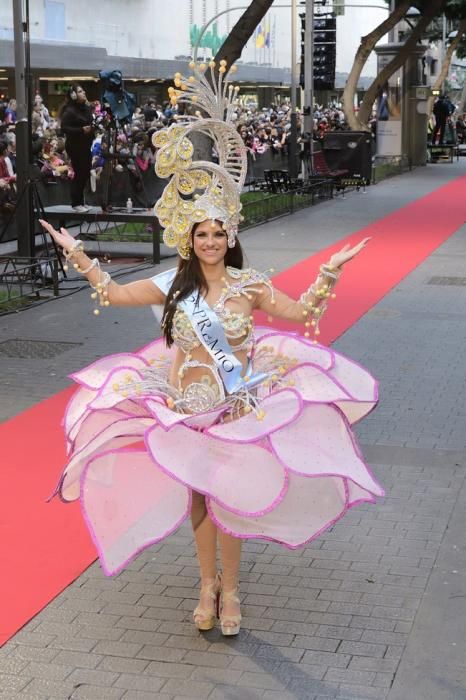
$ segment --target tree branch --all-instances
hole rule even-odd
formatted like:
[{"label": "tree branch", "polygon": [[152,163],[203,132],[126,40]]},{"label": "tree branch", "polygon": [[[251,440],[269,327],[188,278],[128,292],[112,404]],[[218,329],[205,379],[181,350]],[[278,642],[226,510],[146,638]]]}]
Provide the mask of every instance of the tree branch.
[{"label": "tree branch", "polygon": [[351,130],[368,129],[367,125],[360,122],[354,111],[354,96],[361,73],[367,61],[377,42],[401,20],[411,5],[411,0],[402,0],[393,12],[371,32],[367,35],[361,38],[361,42],[354,59],[352,67],[345,86],[342,99],[344,112],[349,126]]},{"label": "tree branch", "polygon": [[427,27],[435,16],[440,12],[446,0],[433,0],[429,5],[429,9],[422,16],[406,41],[394,57],[383,69],[374,80],[369,88],[366,92],[358,114],[358,118],[361,123],[366,124],[371,114],[373,105],[380,91],[395,71],[399,69],[405,62],[410,53],[415,46]]},{"label": "tree branch", "polygon": [[[434,90],[439,90],[442,86],[448,74],[448,73],[454,53],[461,40],[466,32],[466,19],[463,19],[459,24],[456,35],[452,40],[445,54],[439,74],[432,88]],[[434,97],[432,96],[428,98],[427,107],[427,114],[430,115],[432,111],[434,101]]]}]

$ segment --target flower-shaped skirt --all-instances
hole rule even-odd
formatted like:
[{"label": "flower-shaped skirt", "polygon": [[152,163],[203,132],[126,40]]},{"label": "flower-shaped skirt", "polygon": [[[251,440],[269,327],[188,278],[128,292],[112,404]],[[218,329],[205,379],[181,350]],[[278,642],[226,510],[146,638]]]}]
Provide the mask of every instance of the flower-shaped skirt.
[{"label": "flower-shaped skirt", "polygon": [[371,411],[377,403],[377,383],[365,369],[336,352],[290,333],[257,329],[253,363],[255,371],[263,371],[260,357],[275,355],[281,372],[279,380],[257,389],[261,421],[253,411],[227,423],[220,419],[229,407],[221,406],[195,414],[180,413],[168,407],[165,391],[132,391],[130,387],[143,386],[145,373],[167,374],[176,349],[167,349],[161,338],[135,353],[123,353],[104,357],[71,376],[80,385],[68,404],[64,420],[69,460],[56,490],[65,502],[79,499],[105,573],[114,574],[143,549],[175,531],[190,514],[192,490],[205,494],[209,515],[221,530],[240,538],[264,538],[294,549],[308,542],[336,522],[351,507],[362,502],[372,502],[384,493],[364,462],[350,426]]}]

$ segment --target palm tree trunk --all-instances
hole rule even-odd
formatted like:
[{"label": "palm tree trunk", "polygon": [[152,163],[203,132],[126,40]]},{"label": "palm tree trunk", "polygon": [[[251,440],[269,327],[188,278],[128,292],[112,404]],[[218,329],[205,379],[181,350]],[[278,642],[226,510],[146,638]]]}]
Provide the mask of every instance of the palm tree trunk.
[{"label": "palm tree trunk", "polygon": [[395,71],[402,67],[411,52],[434,17],[438,15],[446,1],[444,0],[433,0],[429,5],[429,9],[423,14],[410,35],[406,41],[394,57],[383,69],[374,80],[369,88],[366,92],[358,114],[359,121],[363,124],[367,123],[372,111],[373,105],[379,93]]},{"label": "palm tree trunk", "polygon": [[[453,55],[458,45],[466,32],[466,19],[462,19],[458,27],[456,36],[452,40],[444,56],[440,72],[432,88],[434,90],[439,90],[442,86],[446,78],[447,78]],[[434,97],[432,96],[428,98],[427,107],[427,115],[431,114],[434,102]]]},{"label": "palm tree trunk", "polygon": [[354,112],[354,98],[361,73],[367,61],[377,42],[401,20],[411,5],[411,0],[402,0],[397,6],[395,10],[369,34],[361,38],[360,45],[355,56],[353,64],[345,86],[342,99],[343,107],[348,125],[353,130],[368,130],[367,124],[361,124]]}]

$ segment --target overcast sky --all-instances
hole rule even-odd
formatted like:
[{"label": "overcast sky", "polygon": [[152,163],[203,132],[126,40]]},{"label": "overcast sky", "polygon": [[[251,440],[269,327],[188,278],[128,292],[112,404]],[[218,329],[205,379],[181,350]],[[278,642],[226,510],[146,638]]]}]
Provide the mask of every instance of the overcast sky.
[{"label": "overcast sky", "polygon": [[[388,10],[356,7],[346,7],[344,16],[337,18],[337,71],[342,72],[348,72],[352,65],[354,56],[359,45],[360,38],[368,33],[373,29],[388,16]],[[371,56],[364,69],[362,75],[376,76],[376,59],[375,54]],[[363,5],[367,6],[374,5],[382,6],[385,5],[384,0],[353,0],[353,4]],[[385,43],[386,39],[382,42]]]}]

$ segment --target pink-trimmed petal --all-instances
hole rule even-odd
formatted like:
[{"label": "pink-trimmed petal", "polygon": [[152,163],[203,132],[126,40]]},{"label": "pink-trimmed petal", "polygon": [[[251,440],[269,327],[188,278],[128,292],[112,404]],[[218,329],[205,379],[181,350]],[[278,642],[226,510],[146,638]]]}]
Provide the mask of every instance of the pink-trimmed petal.
[{"label": "pink-trimmed petal", "polygon": [[132,396],[132,397],[122,401],[118,405],[118,411],[125,415],[129,417],[150,417],[150,413],[147,408],[145,404],[144,396],[142,395],[140,396]]},{"label": "pink-trimmed petal", "polygon": [[110,408],[115,406],[127,398],[125,391],[126,386],[132,387],[132,384],[139,382],[142,378],[140,372],[132,368],[123,366],[112,370],[104,383],[98,392],[96,397],[90,402],[89,406],[92,410]]},{"label": "pink-trimmed petal", "polygon": [[88,409],[89,402],[96,396],[97,392],[95,391],[79,387],[73,394],[70,399],[65,410],[63,421],[64,430],[66,435],[69,435],[75,424],[81,419]]},{"label": "pink-trimmed petal", "polygon": [[137,355],[142,358],[150,364],[153,361],[161,361],[163,362],[168,359],[172,360],[176,357],[177,348],[174,344],[170,349],[166,346],[164,338],[159,338],[137,351]]},{"label": "pink-trimmed petal", "polygon": [[78,372],[69,375],[73,380],[87,388],[94,389],[99,389],[107,379],[110,373],[117,368],[122,366],[128,369],[142,370],[146,368],[147,364],[145,360],[132,353],[119,353],[101,358]]},{"label": "pink-trimmed petal", "polygon": [[215,424],[218,420],[220,416],[228,410],[224,405],[222,407],[211,410],[204,413],[185,415],[184,424],[192,428],[204,430]]},{"label": "pink-trimmed petal", "polygon": [[135,418],[127,418],[116,421],[104,428],[80,450],[74,453],[64,471],[60,490],[62,498],[69,501],[77,499],[79,495],[79,481],[86,462],[97,452],[115,445],[115,441],[118,440],[118,447],[133,444],[143,437],[145,430],[153,424],[153,419]]},{"label": "pink-trimmed petal", "polygon": [[259,517],[252,518],[242,517],[230,512],[211,500],[207,501],[208,510],[212,520],[224,531],[235,536],[245,538],[262,538],[278,542],[292,548],[300,546],[316,537],[335,523],[348,510],[344,479],[336,477],[304,477],[289,473],[289,484],[287,494],[274,510]]},{"label": "pink-trimmed petal", "polygon": [[127,418],[125,414],[116,409],[104,409],[96,411],[89,411],[85,418],[80,425],[79,430],[74,441],[74,454],[81,450],[98,435],[108,428],[111,425]]},{"label": "pink-trimmed petal", "polygon": [[88,463],[82,479],[81,498],[84,515],[99,554],[104,571],[108,575],[115,574],[144,548],[162,539],[178,528],[190,512],[190,494],[184,486],[169,477],[156,467],[146,451],[110,451],[96,456]]},{"label": "pink-trimmed petal", "polygon": [[368,371],[357,363],[335,352],[335,362],[329,373],[339,384],[341,384],[352,399],[352,401],[341,400],[336,402],[344,413],[351,424],[361,419],[374,408],[378,400],[378,383]]},{"label": "pink-trimmed petal", "polygon": [[347,480],[348,498],[348,502],[350,506],[353,506],[363,502],[375,502],[375,497],[367,491],[356,484],[353,481]]},{"label": "pink-trimmed petal", "polygon": [[333,351],[320,345],[315,345],[307,340],[296,335],[283,332],[269,331],[269,333],[262,335],[257,342],[254,354],[256,356],[261,348],[264,346],[272,347],[276,353],[280,353],[290,358],[295,358],[298,363],[308,362],[316,365],[325,370],[329,370],[333,365],[334,359],[334,355]]},{"label": "pink-trimmed petal", "polygon": [[169,430],[174,426],[181,423],[196,429],[204,429],[214,424],[218,419],[220,415],[226,411],[225,407],[220,408],[198,414],[187,414],[179,413],[169,408],[166,404],[166,400],[161,397],[157,399],[146,399],[145,403],[147,407],[158,422],[165,430]]},{"label": "pink-trimmed petal", "polygon": [[255,442],[275,431],[283,428],[298,417],[302,409],[302,403],[297,392],[290,389],[283,389],[262,400],[260,407],[265,413],[263,420],[258,420],[257,416],[252,412],[243,416],[237,420],[218,424],[213,426],[206,431],[210,436],[237,443]]},{"label": "pink-trimmed petal", "polygon": [[155,462],[166,472],[194,490],[210,496],[230,510],[245,514],[258,514],[274,507],[285,494],[287,483],[286,475],[282,467],[268,449],[255,445],[231,444],[178,424],[166,433],[158,425],[146,432],[146,444]]},{"label": "pink-trimmed petal", "polygon": [[187,415],[178,413],[170,409],[162,399],[146,399],[145,403],[151,414],[166,431],[175,425],[185,420],[186,416]]},{"label": "pink-trimmed petal", "polygon": [[304,363],[291,370],[287,375],[287,378],[291,379],[295,382],[294,386],[305,401],[329,403],[341,400],[347,400],[350,398],[343,388],[334,381],[330,372],[323,371],[320,367],[306,363]]},{"label": "pink-trimmed petal", "polygon": [[322,404],[308,404],[298,419],[285,430],[272,434],[269,438],[271,445],[278,457],[286,468],[298,474],[311,476],[336,475],[353,480],[361,487],[378,496],[383,495],[383,491],[371,474],[361,458],[350,430],[341,412],[334,405]]},{"label": "pink-trimmed petal", "polygon": [[350,401],[335,401],[335,405],[340,409],[347,419],[351,426],[363,418],[375,408],[377,402],[365,402],[352,400]]}]

